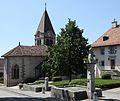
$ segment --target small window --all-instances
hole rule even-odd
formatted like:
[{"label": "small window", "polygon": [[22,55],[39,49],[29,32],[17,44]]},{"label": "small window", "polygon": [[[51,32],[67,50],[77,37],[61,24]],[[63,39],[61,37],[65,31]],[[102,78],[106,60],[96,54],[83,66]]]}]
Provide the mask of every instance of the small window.
[{"label": "small window", "polygon": [[39,40],[39,45],[41,45],[41,40]]},{"label": "small window", "polygon": [[39,45],[39,40],[37,40],[37,45]]},{"label": "small window", "polygon": [[47,45],[51,44],[49,43],[49,39],[46,40],[46,45]]},{"label": "small window", "polygon": [[105,48],[101,48],[100,50],[100,54],[103,55],[105,54]]},{"label": "small window", "polygon": [[52,47],[53,42],[54,41],[50,40],[50,44]]},{"label": "small window", "polygon": [[105,66],[105,62],[104,61],[100,61],[99,64],[101,66]]},{"label": "small window", "polygon": [[109,52],[108,50],[109,54],[116,54],[117,52],[117,47],[115,46],[110,46],[109,48]]},{"label": "small window", "polygon": [[12,79],[19,79],[19,66],[17,64],[13,66],[11,71],[12,75]]},{"label": "small window", "polygon": [[101,61],[101,66],[105,66],[105,65],[104,61]]},{"label": "small window", "polygon": [[107,41],[109,38],[108,36],[103,36],[103,41]]}]

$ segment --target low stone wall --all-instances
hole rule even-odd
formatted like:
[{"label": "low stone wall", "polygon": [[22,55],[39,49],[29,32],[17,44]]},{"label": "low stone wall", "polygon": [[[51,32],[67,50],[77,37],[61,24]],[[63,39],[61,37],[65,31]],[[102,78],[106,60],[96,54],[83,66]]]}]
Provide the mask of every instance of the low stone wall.
[{"label": "low stone wall", "polygon": [[[39,85],[26,84],[23,84],[23,90],[25,90],[37,92],[41,92],[42,90],[43,84]],[[48,91],[52,89],[51,88],[49,85],[48,90]]]},{"label": "low stone wall", "polygon": [[120,80],[120,76],[116,75],[113,75],[111,76],[112,80]]},{"label": "low stone wall", "polygon": [[[80,100],[87,99],[88,97],[87,96],[87,92],[84,90],[76,90],[75,92],[74,87],[72,88],[73,87],[61,88],[53,86],[52,85],[51,91],[51,95],[52,97],[57,98],[64,99],[69,101]],[[73,90],[72,91],[72,89],[73,89]]]},{"label": "low stone wall", "polygon": [[[86,87],[77,86],[73,87],[60,87],[52,86],[51,91],[51,97],[63,99],[69,101],[83,100],[88,98],[87,89]],[[95,91],[96,92],[98,97],[102,97],[102,89],[98,88],[96,88]]]},{"label": "low stone wall", "polygon": [[41,92],[42,90],[42,86],[37,86],[33,85],[23,84],[23,90],[25,90],[37,92]]}]

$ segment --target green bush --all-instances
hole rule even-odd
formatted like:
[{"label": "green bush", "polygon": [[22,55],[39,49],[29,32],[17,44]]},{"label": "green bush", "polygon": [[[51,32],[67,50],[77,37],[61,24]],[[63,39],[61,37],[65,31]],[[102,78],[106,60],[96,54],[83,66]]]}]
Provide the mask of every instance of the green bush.
[{"label": "green bush", "polygon": [[4,79],[4,77],[2,75],[0,78],[0,83],[3,83]]},{"label": "green bush", "polygon": [[50,85],[58,86],[62,86],[69,85],[69,80],[61,80],[63,81],[58,81],[50,83]]},{"label": "green bush", "polygon": [[32,83],[36,80],[33,78],[26,78],[24,81],[24,83]]},{"label": "green bush", "polygon": [[87,74],[83,74],[82,73],[81,78],[87,78]]},{"label": "green bush", "polygon": [[111,74],[109,73],[103,73],[102,75],[102,79],[111,79]]},{"label": "green bush", "polygon": [[87,84],[86,80],[87,81],[86,79],[75,79],[73,80],[68,84],[73,85],[74,84],[78,85],[82,85],[86,86]]},{"label": "green bush", "polygon": [[107,84],[96,84],[96,87],[104,89],[109,89],[113,88],[120,87],[120,83],[109,83],[111,84],[105,83]]},{"label": "green bush", "polygon": [[3,73],[1,71],[0,76],[1,77],[3,77]]},{"label": "green bush", "polygon": [[58,81],[62,81],[62,78],[59,76],[55,76],[57,77],[53,77],[52,80],[53,82]]},{"label": "green bush", "polygon": [[33,83],[35,84],[39,84],[44,83],[44,80],[37,80]]}]

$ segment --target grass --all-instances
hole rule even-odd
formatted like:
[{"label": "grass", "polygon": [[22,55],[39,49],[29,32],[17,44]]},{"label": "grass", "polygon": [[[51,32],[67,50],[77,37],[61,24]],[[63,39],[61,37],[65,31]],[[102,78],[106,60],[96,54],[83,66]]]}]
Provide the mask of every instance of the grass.
[{"label": "grass", "polygon": [[61,80],[63,81],[58,81],[50,83],[52,85],[56,86],[60,86],[69,85],[69,80]]},{"label": "grass", "polygon": [[36,84],[40,84],[44,83],[44,80],[38,80],[32,83],[34,84],[38,85]]},{"label": "grass", "polygon": [[102,89],[107,88],[111,88],[120,87],[120,80],[116,80],[106,79],[96,79],[96,87],[100,88],[104,88]]},{"label": "grass", "polygon": [[[104,89],[108,89],[118,87],[120,87],[120,80],[116,80],[106,79],[97,79],[95,80],[96,84],[96,87]],[[56,82],[51,83],[51,85],[60,86],[69,85],[73,85],[73,84],[86,86],[87,84],[87,79],[74,79],[74,81],[73,79],[70,83],[69,80],[58,81]]]}]

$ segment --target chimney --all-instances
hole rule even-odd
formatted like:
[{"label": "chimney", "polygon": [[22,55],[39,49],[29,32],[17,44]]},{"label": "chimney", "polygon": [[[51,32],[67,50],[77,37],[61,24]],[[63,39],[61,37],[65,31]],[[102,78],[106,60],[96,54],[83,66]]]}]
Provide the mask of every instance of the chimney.
[{"label": "chimney", "polygon": [[114,18],[114,21],[112,23],[112,28],[116,28],[117,26],[117,22]]},{"label": "chimney", "polygon": [[20,47],[20,43],[19,41],[19,45]]}]

